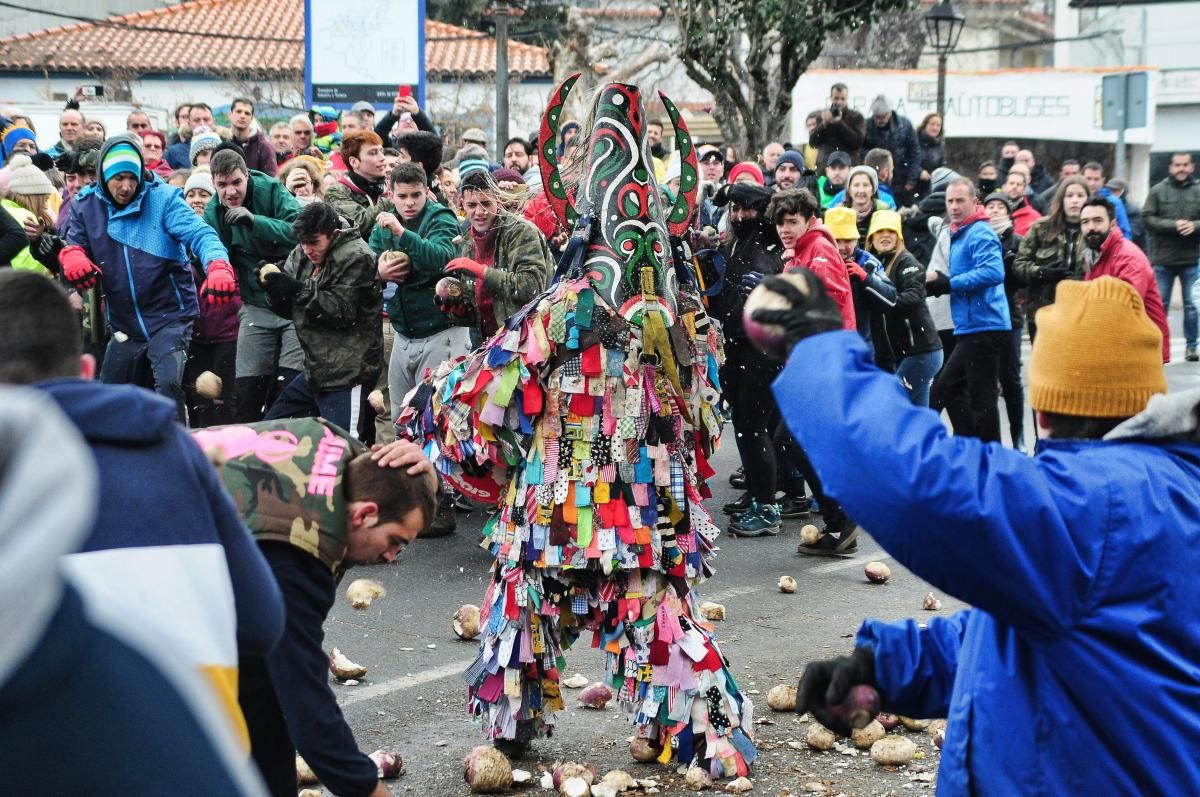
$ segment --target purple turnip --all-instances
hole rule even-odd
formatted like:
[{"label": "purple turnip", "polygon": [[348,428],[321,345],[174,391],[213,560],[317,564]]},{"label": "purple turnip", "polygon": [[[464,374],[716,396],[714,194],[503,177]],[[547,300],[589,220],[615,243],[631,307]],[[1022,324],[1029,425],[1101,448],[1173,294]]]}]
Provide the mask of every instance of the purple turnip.
[{"label": "purple turnip", "polygon": [[865,727],[879,714],[881,706],[881,699],[879,693],[874,687],[864,684],[859,684],[852,687],[846,697],[841,703],[831,705],[827,708],[833,716],[850,727],[856,729]]}]

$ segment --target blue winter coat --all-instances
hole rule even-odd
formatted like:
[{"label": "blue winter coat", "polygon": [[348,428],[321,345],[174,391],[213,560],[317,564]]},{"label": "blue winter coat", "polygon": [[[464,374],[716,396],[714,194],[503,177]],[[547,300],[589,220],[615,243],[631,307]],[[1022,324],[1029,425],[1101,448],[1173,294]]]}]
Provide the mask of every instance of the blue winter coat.
[{"label": "blue winter coat", "polygon": [[228,260],[228,254],[215,231],[186,204],[181,191],[150,174],[128,206],[119,209],[97,183],[82,189],[73,201],[64,237],[69,245],[81,245],[103,274],[102,282],[110,327],[133,338],[147,339],[168,323],[198,318],[197,292],[186,252],[194,251],[206,268],[214,260]]},{"label": "blue winter coat", "polygon": [[[876,676],[887,710],[912,716],[949,718],[938,781],[938,795],[1085,795],[1200,794],[1200,578],[1200,434],[1195,413],[1200,391],[1154,399],[1132,438],[1097,441],[1043,441],[1034,459],[996,444],[950,435],[935,413],[911,405],[899,381],[871,365],[869,351],[858,336],[838,331],[802,340],[774,385],[777,404],[827,490],[897,561],[937,588],[977,607],[919,628],[915,622],[863,624],[857,643],[875,649]],[[1155,440],[1155,408],[1172,400],[1191,405],[1174,413],[1186,439]],[[863,472],[886,474],[886,478],[862,479]]]},{"label": "blue winter coat", "polygon": [[1004,286],[1005,274],[1001,241],[980,212],[950,234],[950,260],[951,312],[956,336],[979,332],[1011,330],[1011,321]]},{"label": "blue winter coat", "polygon": [[1135,236],[1130,221],[1128,212],[1124,201],[1122,197],[1114,196],[1109,188],[1103,187],[1096,192],[1096,195],[1105,198],[1113,208],[1118,227],[1122,230],[1126,238],[1133,240]]}]

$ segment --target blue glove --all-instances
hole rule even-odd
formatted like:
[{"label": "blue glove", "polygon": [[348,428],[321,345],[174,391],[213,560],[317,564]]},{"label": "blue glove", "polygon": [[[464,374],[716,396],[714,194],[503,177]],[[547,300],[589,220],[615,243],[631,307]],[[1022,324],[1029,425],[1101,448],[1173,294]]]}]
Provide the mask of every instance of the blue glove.
[{"label": "blue glove", "polygon": [[749,271],[744,274],[740,281],[740,289],[743,296],[748,296],[762,281],[765,275],[761,272],[755,271]]}]

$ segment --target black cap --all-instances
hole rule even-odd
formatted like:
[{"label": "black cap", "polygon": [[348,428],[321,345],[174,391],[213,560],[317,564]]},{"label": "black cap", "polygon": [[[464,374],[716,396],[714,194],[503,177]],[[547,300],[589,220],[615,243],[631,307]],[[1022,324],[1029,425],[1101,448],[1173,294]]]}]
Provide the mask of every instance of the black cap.
[{"label": "black cap", "polygon": [[699,159],[700,162],[704,162],[714,160],[724,163],[725,162],[725,158],[719,147],[706,151]]},{"label": "black cap", "polygon": [[993,201],[1000,201],[1004,203],[1009,213],[1011,214],[1013,209],[1013,202],[1008,196],[1001,191],[993,191],[984,198],[983,203],[984,206]]},{"label": "black cap", "polygon": [[848,167],[852,165],[852,160],[848,153],[841,151],[834,151],[826,158],[826,165],[835,164],[839,163]]}]

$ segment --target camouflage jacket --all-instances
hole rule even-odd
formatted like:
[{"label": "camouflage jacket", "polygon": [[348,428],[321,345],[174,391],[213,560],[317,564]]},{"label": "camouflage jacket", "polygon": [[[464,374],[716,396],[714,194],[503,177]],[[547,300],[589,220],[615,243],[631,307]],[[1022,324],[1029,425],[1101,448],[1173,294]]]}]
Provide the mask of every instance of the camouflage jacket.
[{"label": "camouflage jacket", "polygon": [[[501,227],[497,238],[493,266],[485,272],[483,283],[485,294],[491,296],[496,325],[502,328],[508,319],[548,286],[554,271],[554,264],[546,239],[532,223],[518,216],[506,215],[500,221]],[[463,237],[459,256],[476,259],[476,244],[469,230]],[[475,282],[468,278],[467,283]]]},{"label": "camouflage jacket", "polygon": [[256,540],[288,543],[317,558],[333,572],[338,574],[347,549],[346,500],[343,490],[345,470],[349,462],[367,449],[336,427],[318,418],[301,418],[194,430],[192,435],[213,461],[224,461],[217,470],[240,515]]},{"label": "camouflage jacket", "polygon": [[323,201],[331,206],[342,216],[353,224],[362,238],[366,240],[370,237],[377,216],[384,211],[398,213],[391,200],[385,197],[376,202],[372,202],[371,198],[359,188],[347,177],[343,177],[324,191]]},{"label": "camouflage jacket", "polygon": [[305,375],[313,390],[331,390],[367,384],[373,385],[383,367],[383,344],[381,323],[382,291],[377,275],[375,255],[354,230],[342,230],[334,235],[324,263],[318,268],[305,256],[302,247],[296,246],[281,270],[300,281],[301,285],[291,304],[291,315],[299,341],[305,355]]}]

